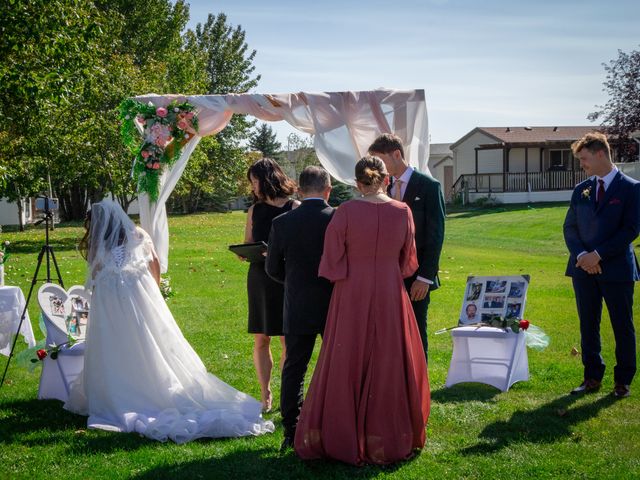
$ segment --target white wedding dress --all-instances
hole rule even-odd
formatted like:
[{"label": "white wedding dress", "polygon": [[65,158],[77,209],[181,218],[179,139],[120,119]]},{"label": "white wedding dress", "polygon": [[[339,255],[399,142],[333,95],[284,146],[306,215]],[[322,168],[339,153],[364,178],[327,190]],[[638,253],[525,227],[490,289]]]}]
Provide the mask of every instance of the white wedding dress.
[{"label": "white wedding dress", "polygon": [[90,285],[93,291],[86,340],[84,372],[72,387],[70,398],[63,408],[88,416],[88,427],[121,432],[137,432],[154,440],[182,443],[203,437],[234,437],[263,434],[274,430],[273,422],[262,420],[260,402],[228,385],[207,371],[201,360],[183,336],[165,302],[147,266],[154,254],[151,240],[145,232],[135,226],[118,205],[109,200],[93,205],[89,241]]}]

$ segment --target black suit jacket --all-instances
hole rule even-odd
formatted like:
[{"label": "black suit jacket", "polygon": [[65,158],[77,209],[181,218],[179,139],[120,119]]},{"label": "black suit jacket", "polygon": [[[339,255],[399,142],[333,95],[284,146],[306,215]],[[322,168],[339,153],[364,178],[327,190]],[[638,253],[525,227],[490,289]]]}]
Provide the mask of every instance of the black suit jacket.
[{"label": "black suit jacket", "polygon": [[318,276],[318,269],[323,251],[325,231],[335,210],[322,200],[304,200],[299,207],[275,218],[272,223],[265,268],[268,275],[275,280],[285,284],[285,289],[283,329],[285,334],[294,335],[316,334],[323,332],[332,290],[331,282]]},{"label": "black suit jacket", "polygon": [[415,226],[415,241],[419,266],[413,278],[420,276],[435,282],[430,287],[430,291],[438,288],[440,284],[438,275],[439,263],[444,237],[445,205],[440,183],[432,177],[414,170],[407,184],[403,200],[411,209]]}]

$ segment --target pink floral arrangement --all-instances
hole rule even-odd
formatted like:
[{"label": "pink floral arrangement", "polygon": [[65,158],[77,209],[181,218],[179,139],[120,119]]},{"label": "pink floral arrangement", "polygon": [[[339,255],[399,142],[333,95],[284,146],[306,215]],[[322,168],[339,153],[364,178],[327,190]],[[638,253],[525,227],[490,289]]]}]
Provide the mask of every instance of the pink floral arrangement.
[{"label": "pink floral arrangement", "polygon": [[171,166],[180,156],[183,146],[197,134],[198,126],[197,117],[194,106],[186,102],[180,103],[173,101],[167,106],[155,106],[150,102],[146,104],[129,99],[120,104],[120,115],[122,123],[121,133],[125,142],[135,156],[133,175],[137,179],[139,192],[148,194],[153,201],[157,200],[159,192],[159,179],[164,169]]}]

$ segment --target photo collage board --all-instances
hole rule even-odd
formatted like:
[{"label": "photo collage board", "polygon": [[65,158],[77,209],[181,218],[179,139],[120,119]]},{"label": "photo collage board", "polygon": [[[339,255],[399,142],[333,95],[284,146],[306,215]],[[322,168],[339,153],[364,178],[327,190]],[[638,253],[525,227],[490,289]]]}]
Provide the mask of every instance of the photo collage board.
[{"label": "photo collage board", "polygon": [[62,329],[62,321],[57,319],[64,318],[64,330],[76,340],[84,339],[88,320],[89,308],[89,303],[87,299],[79,295],[73,295],[65,299],[58,295],[52,293],[48,295],[50,318]]},{"label": "photo collage board", "polygon": [[459,319],[459,326],[481,323],[487,323],[497,316],[504,318],[522,318],[524,314],[526,295],[530,279],[530,275],[518,275],[516,276],[472,276],[468,277],[461,311]]}]

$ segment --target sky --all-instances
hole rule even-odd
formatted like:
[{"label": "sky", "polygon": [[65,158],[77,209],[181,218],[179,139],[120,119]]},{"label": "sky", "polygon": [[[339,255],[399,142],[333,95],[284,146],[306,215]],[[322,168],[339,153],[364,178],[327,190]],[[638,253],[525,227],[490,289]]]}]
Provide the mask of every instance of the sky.
[{"label": "sky", "polygon": [[[475,127],[592,125],[586,116],[608,100],[602,86],[606,76],[603,64],[617,57],[619,49],[627,52],[640,49],[636,2],[629,0],[524,1],[488,0],[324,0],[190,0],[190,28],[206,21],[208,14],[226,13],[228,24],[243,27],[249,48],[257,51],[253,65],[262,77],[254,93],[272,93],[368,90],[382,87],[396,89],[424,89],[426,93],[431,143],[454,143]],[[288,134],[296,131],[284,122],[271,124],[284,145]]]}]

